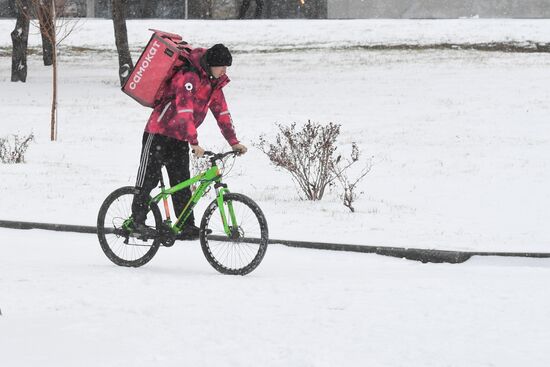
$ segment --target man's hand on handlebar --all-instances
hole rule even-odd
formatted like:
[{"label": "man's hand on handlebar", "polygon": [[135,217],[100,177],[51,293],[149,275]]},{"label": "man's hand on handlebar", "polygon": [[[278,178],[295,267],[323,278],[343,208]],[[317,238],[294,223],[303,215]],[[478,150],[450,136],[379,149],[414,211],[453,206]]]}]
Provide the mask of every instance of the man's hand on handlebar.
[{"label": "man's hand on handlebar", "polygon": [[[215,153],[209,151],[205,151],[200,145],[191,145],[192,151],[195,156],[195,157],[200,158],[206,155],[211,156],[219,156],[222,158],[228,155],[228,154],[232,154],[231,152],[227,152],[222,154],[213,154]],[[233,154],[240,155],[238,156],[245,154],[247,151],[247,147],[241,144],[236,144],[232,146],[232,150]]]},{"label": "man's hand on handlebar", "polygon": [[199,145],[191,145],[192,151],[195,156],[195,157],[200,158],[204,155],[205,150]]},{"label": "man's hand on handlebar", "polygon": [[232,150],[239,153],[238,154],[238,155],[242,155],[246,153],[247,151],[247,147],[242,144],[238,143],[239,144],[232,145]]}]

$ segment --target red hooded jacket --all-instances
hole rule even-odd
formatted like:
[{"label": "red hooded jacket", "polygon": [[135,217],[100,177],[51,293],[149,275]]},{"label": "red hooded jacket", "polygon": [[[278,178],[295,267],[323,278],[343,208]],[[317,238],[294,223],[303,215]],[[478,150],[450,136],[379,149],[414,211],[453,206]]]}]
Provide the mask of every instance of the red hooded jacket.
[{"label": "red hooded jacket", "polygon": [[166,98],[154,108],[145,128],[146,133],[158,134],[189,142],[192,145],[198,145],[197,129],[204,120],[209,107],[213,114],[223,135],[230,145],[234,145],[238,143],[232,121],[222,89],[230,81],[226,74],[217,79],[210,78],[201,64],[201,59],[207,49],[197,48],[192,51],[189,58],[192,67],[183,71],[178,71],[170,81],[164,94]]}]

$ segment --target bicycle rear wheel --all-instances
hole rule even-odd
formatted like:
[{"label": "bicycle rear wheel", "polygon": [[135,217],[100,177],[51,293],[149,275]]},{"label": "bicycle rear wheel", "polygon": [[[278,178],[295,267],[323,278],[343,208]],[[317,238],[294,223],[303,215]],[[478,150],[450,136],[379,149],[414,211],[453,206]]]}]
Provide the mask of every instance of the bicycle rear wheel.
[{"label": "bicycle rear wheel", "polygon": [[[124,224],[130,222],[132,213],[131,206],[136,191],[135,187],[128,186],[117,189],[106,198],[101,207],[98,214],[97,227],[98,238],[103,251],[110,260],[117,265],[129,267],[138,267],[143,265],[150,261],[157,252],[161,242],[159,238],[153,239],[143,240],[133,235],[129,229],[125,228]],[[150,227],[160,230],[162,223],[162,217],[159,209],[156,204],[152,204],[148,213],[145,224]]]},{"label": "bicycle rear wheel", "polygon": [[[230,235],[226,235],[216,199],[208,206],[203,216],[200,227],[200,241],[203,252],[209,263],[218,271],[224,274],[243,275],[250,273],[260,264],[266,252],[268,243],[268,229],[267,222],[263,213],[257,204],[251,199],[244,195],[235,193],[226,193],[224,197],[224,208],[231,231]],[[229,214],[229,204],[233,207],[238,226],[233,226]],[[209,228],[213,233],[207,234]]]}]

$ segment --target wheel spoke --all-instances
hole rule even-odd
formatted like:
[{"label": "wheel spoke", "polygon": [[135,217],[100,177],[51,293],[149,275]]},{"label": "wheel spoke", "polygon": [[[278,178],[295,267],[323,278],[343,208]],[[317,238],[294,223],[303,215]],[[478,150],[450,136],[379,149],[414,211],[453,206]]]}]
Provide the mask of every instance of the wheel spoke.
[{"label": "wheel spoke", "polygon": [[[141,266],[150,260],[158,250],[159,244],[157,240],[142,241],[134,236],[131,236],[126,239],[123,224],[132,215],[131,206],[134,195],[134,189],[129,187],[119,189],[114,192],[106,199],[101,208],[98,220],[98,236],[103,250],[106,254],[115,264],[125,266]],[[155,223],[159,223],[163,220],[157,207],[153,210],[148,212],[147,217],[146,224],[155,227]]]},{"label": "wheel spoke", "polygon": [[229,237],[223,230],[223,224],[220,213],[215,205],[211,205],[205,214],[203,224],[213,232],[201,238],[201,245],[208,260],[219,272],[231,274],[245,274],[251,271],[258,265],[265,253],[267,245],[267,229],[264,218],[254,209],[255,205],[250,199],[238,194],[226,194],[226,199],[232,203],[238,227],[234,229],[228,206],[224,206],[232,233]]}]

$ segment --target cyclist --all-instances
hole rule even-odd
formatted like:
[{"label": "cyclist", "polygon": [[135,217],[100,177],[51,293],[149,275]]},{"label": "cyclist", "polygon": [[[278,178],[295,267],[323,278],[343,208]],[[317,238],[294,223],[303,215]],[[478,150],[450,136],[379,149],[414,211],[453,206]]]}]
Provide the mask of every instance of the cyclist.
[{"label": "cyclist", "polygon": [[[162,165],[166,166],[171,187],[190,178],[189,163],[189,144],[196,157],[201,157],[205,151],[199,144],[197,137],[197,129],[205,118],[209,108],[216,119],[222,134],[234,151],[244,154],[248,150],[237,138],[222,88],[230,81],[225,72],[232,63],[231,52],[222,44],[217,44],[208,49],[195,48],[191,53],[187,63],[167,84],[163,100],[156,105],[146,125],[142,141],[142,151],[136,183],[137,192],[132,203],[132,215],[134,222],[134,232],[147,235],[153,235],[155,231],[145,225],[147,210],[147,203],[150,193],[159,183]],[[199,235],[199,229],[195,224],[193,213],[191,213],[177,239],[196,239]],[[172,195],[174,208],[177,214],[181,213],[192,194],[188,187]]]}]

